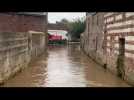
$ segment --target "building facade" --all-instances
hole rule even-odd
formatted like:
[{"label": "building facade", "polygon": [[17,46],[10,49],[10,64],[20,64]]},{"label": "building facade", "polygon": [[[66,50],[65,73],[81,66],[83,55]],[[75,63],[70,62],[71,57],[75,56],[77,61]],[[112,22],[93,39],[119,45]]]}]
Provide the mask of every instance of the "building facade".
[{"label": "building facade", "polygon": [[112,72],[123,78],[123,79],[127,81],[131,84],[134,84],[134,66],[133,68],[134,62],[134,13],[130,12],[111,12],[107,13],[99,12],[97,13],[87,13],[86,22],[87,26],[85,31],[81,36],[81,48],[83,48],[84,52],[97,62],[103,66],[108,69]]},{"label": "building facade", "polygon": [[26,12],[20,13],[10,12],[8,13],[0,13],[0,54],[0,83],[2,83],[10,77],[19,71],[27,66],[31,59],[35,57],[44,52],[46,44],[47,23],[47,14],[30,13]]}]

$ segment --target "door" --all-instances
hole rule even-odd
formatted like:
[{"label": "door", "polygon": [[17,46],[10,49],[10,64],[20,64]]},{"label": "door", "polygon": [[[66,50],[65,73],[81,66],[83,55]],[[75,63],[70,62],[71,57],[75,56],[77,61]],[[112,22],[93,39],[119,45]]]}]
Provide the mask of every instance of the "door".
[{"label": "door", "polygon": [[120,38],[119,41],[119,53],[117,61],[117,70],[118,76],[122,78],[123,80],[125,75],[124,64],[125,50],[125,39],[124,38]]}]

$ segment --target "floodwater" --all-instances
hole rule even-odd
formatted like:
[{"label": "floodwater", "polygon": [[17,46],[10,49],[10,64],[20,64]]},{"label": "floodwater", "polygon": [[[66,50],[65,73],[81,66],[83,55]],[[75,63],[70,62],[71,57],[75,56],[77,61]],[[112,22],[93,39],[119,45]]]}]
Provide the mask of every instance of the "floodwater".
[{"label": "floodwater", "polygon": [[47,53],[45,53],[36,59],[37,60],[32,61],[30,65],[25,69],[14,77],[8,80],[3,86],[6,87],[128,87],[130,86],[118,77],[112,74],[108,71],[103,68],[97,64],[85,55],[80,49],[79,45],[71,45],[69,46],[49,46]]}]

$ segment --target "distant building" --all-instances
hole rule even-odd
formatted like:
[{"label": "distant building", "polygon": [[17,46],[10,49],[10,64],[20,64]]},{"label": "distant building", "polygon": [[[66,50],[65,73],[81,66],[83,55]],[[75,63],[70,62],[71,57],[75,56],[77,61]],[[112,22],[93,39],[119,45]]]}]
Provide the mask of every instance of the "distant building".
[{"label": "distant building", "polygon": [[49,35],[49,40],[51,41],[62,40],[62,36],[60,35]]},{"label": "distant building", "polygon": [[61,39],[66,39],[67,41],[68,37],[66,36],[67,32],[68,31],[60,30],[48,30],[48,33],[55,36],[61,36],[63,38]]}]

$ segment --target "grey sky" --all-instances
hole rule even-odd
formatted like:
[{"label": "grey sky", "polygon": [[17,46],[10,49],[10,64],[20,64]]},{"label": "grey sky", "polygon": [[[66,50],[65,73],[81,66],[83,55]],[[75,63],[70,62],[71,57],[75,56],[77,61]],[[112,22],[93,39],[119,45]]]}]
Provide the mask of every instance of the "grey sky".
[{"label": "grey sky", "polygon": [[59,21],[64,18],[65,18],[71,21],[78,18],[84,17],[86,13],[84,12],[69,12],[71,13],[67,12],[50,12],[52,13],[48,13],[48,21],[51,23],[56,23],[54,22]]}]

